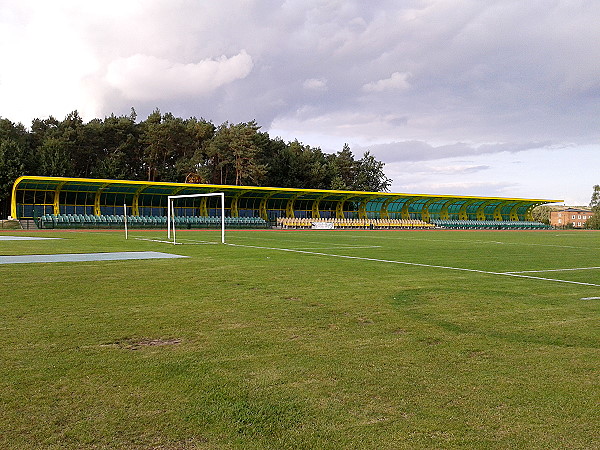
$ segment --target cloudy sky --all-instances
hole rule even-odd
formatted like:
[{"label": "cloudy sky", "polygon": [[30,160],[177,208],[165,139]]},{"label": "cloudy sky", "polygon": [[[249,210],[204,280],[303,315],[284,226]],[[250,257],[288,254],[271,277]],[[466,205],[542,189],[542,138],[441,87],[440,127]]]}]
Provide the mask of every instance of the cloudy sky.
[{"label": "cloudy sky", "polygon": [[32,119],[52,115],[60,119],[75,108],[87,120],[112,114],[128,114],[133,106],[142,120],[155,108],[183,117],[203,117],[216,123],[256,120],[270,135],[303,142],[330,152],[339,151],[346,141],[358,157],[367,150],[386,163],[386,174],[393,179],[392,192],[564,199],[569,204],[588,204],[593,185],[600,182],[600,0],[290,0],[286,1],[264,0],[0,0],[0,116],[29,126]]}]

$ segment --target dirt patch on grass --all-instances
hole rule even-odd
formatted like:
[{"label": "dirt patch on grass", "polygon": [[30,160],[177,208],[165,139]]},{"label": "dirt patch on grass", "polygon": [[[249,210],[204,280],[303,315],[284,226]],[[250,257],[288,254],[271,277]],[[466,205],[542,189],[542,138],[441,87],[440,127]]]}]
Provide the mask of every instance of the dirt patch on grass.
[{"label": "dirt patch on grass", "polygon": [[183,340],[179,338],[143,338],[141,339],[126,339],[115,341],[116,342],[100,345],[103,347],[112,347],[121,348],[129,350],[138,350],[145,347],[179,345]]}]

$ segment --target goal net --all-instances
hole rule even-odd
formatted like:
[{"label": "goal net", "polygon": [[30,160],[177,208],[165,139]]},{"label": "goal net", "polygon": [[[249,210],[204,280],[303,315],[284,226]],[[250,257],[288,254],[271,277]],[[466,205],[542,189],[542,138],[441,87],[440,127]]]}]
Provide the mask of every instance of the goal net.
[{"label": "goal net", "polygon": [[[220,230],[220,242],[225,244],[225,197],[224,193],[207,193],[201,194],[178,195],[168,196],[167,211],[167,238],[175,244],[186,243],[186,239],[179,237],[179,242],[177,239],[180,231],[190,228],[210,228]],[[187,239],[190,243],[213,243],[215,240],[210,241]]]}]

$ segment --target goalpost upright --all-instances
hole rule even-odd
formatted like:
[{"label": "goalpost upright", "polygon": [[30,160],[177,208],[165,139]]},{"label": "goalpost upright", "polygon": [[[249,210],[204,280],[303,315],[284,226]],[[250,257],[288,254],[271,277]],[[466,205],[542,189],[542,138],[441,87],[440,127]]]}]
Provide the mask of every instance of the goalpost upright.
[{"label": "goalpost upright", "polygon": [[174,200],[186,198],[207,197],[220,197],[221,201],[221,243],[225,244],[225,197],[224,193],[206,193],[202,194],[194,194],[180,195],[168,196],[167,211],[168,239],[171,239],[171,231],[172,229],[173,243],[176,244],[175,227]]}]

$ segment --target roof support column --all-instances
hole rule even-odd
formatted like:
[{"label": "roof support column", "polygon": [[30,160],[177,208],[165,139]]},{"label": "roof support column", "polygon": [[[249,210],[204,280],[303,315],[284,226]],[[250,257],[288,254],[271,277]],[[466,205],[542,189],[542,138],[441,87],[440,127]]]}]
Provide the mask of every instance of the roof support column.
[{"label": "roof support column", "polygon": [[[201,217],[205,217],[209,216],[208,212],[207,203],[208,197],[206,196],[202,196],[204,197],[200,197],[199,214]],[[205,193],[211,193],[215,191],[215,189],[210,189]]]},{"label": "roof support column", "polygon": [[525,220],[533,222],[535,220],[532,214],[532,210],[537,206],[540,205],[537,203],[535,204],[531,204],[527,209],[525,213]]},{"label": "roof support column", "polygon": [[409,206],[411,204],[419,199],[418,197],[414,197],[407,200],[403,205],[401,211],[401,218],[404,220],[410,220]]},{"label": "roof support column", "polygon": [[61,182],[56,188],[54,192],[53,207],[53,214],[55,215],[59,215],[60,213],[60,202],[59,204],[60,196],[60,192],[65,183],[66,182]]},{"label": "roof support column", "polygon": [[142,186],[135,192],[133,197],[132,204],[132,215],[135,216],[139,216],[139,198],[142,191],[148,187],[149,186]]},{"label": "roof support column", "polygon": [[358,218],[361,219],[367,219],[366,205],[368,201],[368,199],[364,200],[359,203],[358,214]]},{"label": "roof support column", "polygon": [[104,184],[96,191],[94,201],[94,215],[98,216],[101,215],[101,202],[100,202],[102,191],[110,184]]},{"label": "roof support column", "polygon": [[237,193],[232,197],[231,206],[231,214],[230,212],[231,217],[239,217],[238,201],[239,197],[245,193],[247,191],[241,191]]},{"label": "roof support column", "polygon": [[486,220],[485,211],[485,207],[494,202],[492,201],[488,201],[484,202],[477,208],[476,213],[476,220],[480,221],[484,221]]},{"label": "roof support column", "polygon": [[336,203],[336,218],[339,219],[344,219],[344,215],[343,211],[344,204],[346,200],[345,198],[341,200],[338,200]]},{"label": "roof support column", "polygon": [[336,202],[336,218],[339,219],[345,219],[344,212],[344,206],[346,201],[351,198],[355,196],[353,195],[349,195],[341,199]]},{"label": "roof support column", "polygon": [[286,204],[286,217],[289,218],[294,218],[295,216],[294,207],[294,203],[297,198],[300,194],[297,194],[289,198]]},{"label": "roof support column", "polygon": [[206,196],[204,196],[200,198],[200,200],[199,213],[201,217],[206,217],[210,214],[208,214],[207,201],[208,197]]},{"label": "roof support column", "polygon": [[267,195],[261,199],[259,206],[259,215],[263,220],[268,221],[268,217],[267,204],[268,200],[276,193],[272,193],[268,195]]},{"label": "roof support column", "polygon": [[385,200],[380,209],[380,218],[383,219],[389,219],[389,215],[388,208],[389,204],[393,202],[393,201],[397,199],[393,197],[390,197]]},{"label": "roof support column", "polygon": [[440,211],[440,219],[443,220],[449,220],[449,206],[457,201],[457,199],[451,199],[444,203]]},{"label": "roof support column", "polygon": [[11,216],[14,220],[18,218],[17,211],[17,200],[16,196],[18,183],[16,181],[13,186],[11,198]]},{"label": "roof support column", "polygon": [[523,206],[523,202],[518,202],[511,208],[509,216],[510,216],[510,221],[519,221],[520,219],[517,212],[519,207],[522,206]]},{"label": "roof support column", "polygon": [[325,197],[323,196],[321,196],[313,200],[312,207],[312,218],[320,218],[319,204],[320,204],[321,199]]},{"label": "roof support column", "polygon": [[493,213],[493,220],[498,221],[503,221],[504,219],[502,215],[502,208],[508,205],[511,202],[504,201],[506,202],[502,202],[495,207]]},{"label": "roof support column", "polygon": [[429,206],[433,203],[438,200],[437,198],[433,198],[428,200],[425,204],[423,204],[421,211],[421,220],[422,220],[429,223],[431,221],[431,217],[429,211]]},{"label": "roof support column", "polygon": [[477,201],[478,200],[471,200],[473,199],[465,201],[465,202],[461,207],[459,210],[459,220],[469,220],[467,212],[467,208],[471,205]]},{"label": "roof support column", "polygon": [[460,208],[458,214],[458,219],[461,220],[468,220],[468,216],[466,210],[469,204],[467,200]]}]

